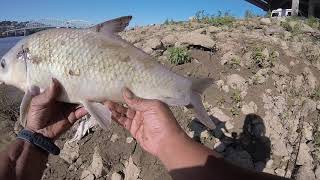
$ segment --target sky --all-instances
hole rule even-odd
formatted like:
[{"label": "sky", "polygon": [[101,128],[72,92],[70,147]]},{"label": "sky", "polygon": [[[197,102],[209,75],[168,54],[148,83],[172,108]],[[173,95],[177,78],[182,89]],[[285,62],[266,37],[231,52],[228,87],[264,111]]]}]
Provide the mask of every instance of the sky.
[{"label": "sky", "polygon": [[150,0],[0,0],[0,21],[5,20],[28,21],[49,18],[68,20],[85,20],[95,24],[110,19],[127,15],[132,15],[133,19],[131,22],[131,26],[163,23],[166,19],[181,20],[187,20],[199,10],[203,10],[211,14],[217,14],[218,10],[225,11],[230,11],[233,16],[242,17],[247,9],[258,14],[264,14],[264,12],[258,8],[250,4],[244,0],[161,0],[154,1]]}]

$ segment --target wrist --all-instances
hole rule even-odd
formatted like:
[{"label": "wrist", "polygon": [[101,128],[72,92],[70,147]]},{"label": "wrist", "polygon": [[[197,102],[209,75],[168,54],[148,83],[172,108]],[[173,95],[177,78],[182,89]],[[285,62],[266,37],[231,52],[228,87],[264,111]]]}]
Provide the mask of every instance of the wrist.
[{"label": "wrist", "polygon": [[17,137],[17,139],[20,139],[31,145],[32,145],[42,150],[52,154],[54,155],[58,155],[60,153],[60,149],[54,143],[50,138],[43,136],[43,135],[36,132],[31,131],[27,129],[24,129],[20,131]]},{"label": "wrist", "polygon": [[162,144],[161,148],[157,157],[160,159],[168,171],[179,169],[202,166],[205,165],[209,156],[212,156],[216,158],[222,157],[217,153],[210,149],[198,143],[193,140],[184,132],[180,133],[172,138],[170,138],[163,144]]},{"label": "wrist", "polygon": [[189,138],[185,132],[182,131],[176,134],[176,135],[166,139],[161,145],[161,149],[159,149],[157,156],[163,163],[168,170],[172,169],[172,162],[175,161],[175,157],[179,158],[178,157],[177,155],[181,154],[181,151],[183,151],[183,149],[187,147],[192,143],[192,139]]},{"label": "wrist", "polygon": [[50,139],[52,142],[55,142],[56,138],[48,135],[48,134],[45,129],[37,129],[27,126],[26,125],[25,129],[32,132],[33,133],[41,134],[43,136]]}]

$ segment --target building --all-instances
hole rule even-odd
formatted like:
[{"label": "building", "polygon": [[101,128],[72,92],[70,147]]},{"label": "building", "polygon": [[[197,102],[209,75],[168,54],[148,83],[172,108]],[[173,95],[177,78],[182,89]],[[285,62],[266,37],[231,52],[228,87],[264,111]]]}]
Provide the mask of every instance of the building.
[{"label": "building", "polygon": [[314,16],[315,17],[320,18],[320,0],[245,0],[248,2],[255,5],[260,8],[266,11],[270,11],[275,10],[280,8],[283,9],[292,9],[292,15],[298,15],[308,17]]}]

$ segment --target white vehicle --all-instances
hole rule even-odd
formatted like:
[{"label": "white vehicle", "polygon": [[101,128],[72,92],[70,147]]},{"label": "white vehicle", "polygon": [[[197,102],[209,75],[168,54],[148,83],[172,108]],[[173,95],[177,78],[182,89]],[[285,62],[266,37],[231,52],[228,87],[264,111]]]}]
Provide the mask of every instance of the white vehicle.
[{"label": "white vehicle", "polygon": [[292,16],[292,9],[284,9],[278,8],[280,9],[274,10],[271,12],[271,17],[283,17]]}]

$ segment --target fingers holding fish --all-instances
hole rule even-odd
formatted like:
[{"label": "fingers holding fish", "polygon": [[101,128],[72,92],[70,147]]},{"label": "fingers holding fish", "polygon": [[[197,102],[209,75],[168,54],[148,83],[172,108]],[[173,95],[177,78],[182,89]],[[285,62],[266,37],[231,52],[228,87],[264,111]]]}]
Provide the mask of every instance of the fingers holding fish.
[{"label": "fingers holding fish", "polygon": [[139,129],[141,129],[142,125],[142,120],[143,122],[141,112],[137,112],[135,117],[132,121],[130,129],[130,131],[133,136],[133,137],[137,137],[137,132],[138,134]]}]

